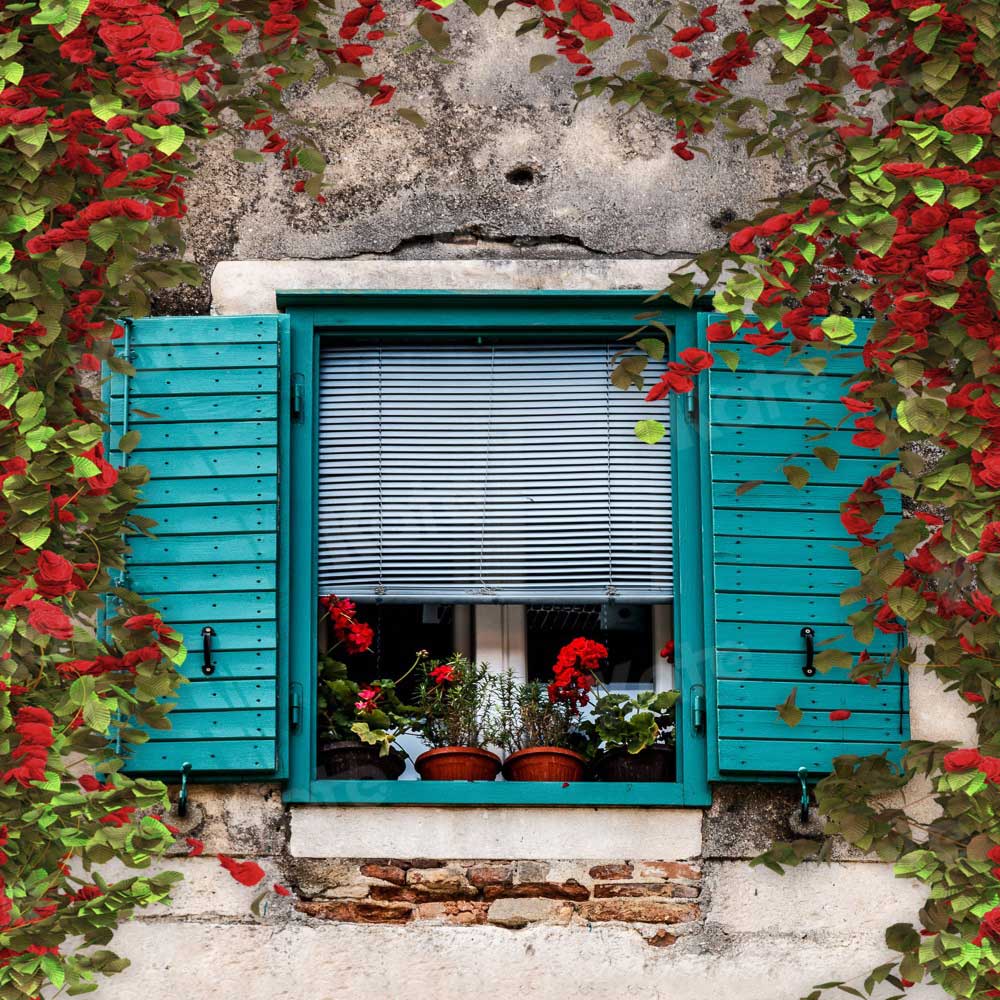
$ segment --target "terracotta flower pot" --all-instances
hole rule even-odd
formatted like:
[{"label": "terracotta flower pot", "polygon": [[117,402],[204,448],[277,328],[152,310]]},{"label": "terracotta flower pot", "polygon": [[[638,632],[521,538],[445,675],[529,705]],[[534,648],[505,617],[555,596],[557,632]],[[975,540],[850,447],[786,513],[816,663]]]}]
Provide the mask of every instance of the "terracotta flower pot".
[{"label": "terracotta flower pot", "polygon": [[676,756],[675,749],[661,744],[654,744],[634,754],[622,749],[608,751],[595,760],[593,767],[595,778],[600,781],[623,782],[667,782],[676,780]]},{"label": "terracotta flower pot", "polygon": [[413,764],[423,780],[442,781],[494,781],[501,768],[501,759],[495,754],[489,751],[472,747],[445,747],[426,751],[418,756]]},{"label": "terracotta flower pot", "polygon": [[570,782],[583,780],[586,760],[582,755],[574,751],[558,747],[533,747],[517,751],[509,756],[503,764],[503,776],[509,781],[535,781]]},{"label": "terracotta flower pot", "polygon": [[405,769],[405,757],[393,749],[386,756],[380,756],[379,747],[351,740],[341,741],[329,740],[321,743],[318,750],[318,760],[324,766],[327,778],[339,780],[397,780]]}]

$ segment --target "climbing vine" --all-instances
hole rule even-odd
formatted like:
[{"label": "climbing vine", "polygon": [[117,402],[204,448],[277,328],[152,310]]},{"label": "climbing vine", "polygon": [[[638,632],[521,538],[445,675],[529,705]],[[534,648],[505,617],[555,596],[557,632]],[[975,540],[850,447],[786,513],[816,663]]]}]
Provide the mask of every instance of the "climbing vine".
[{"label": "climbing vine", "polygon": [[[843,597],[860,645],[903,628],[928,640],[920,661],[909,648],[894,657],[906,669],[932,671],[967,704],[979,734],[977,748],[911,742],[901,768],[881,759],[842,758],[816,791],[830,833],[896,864],[899,876],[924,881],[929,895],[918,925],[888,928],[886,943],[899,956],[856,984],[825,984],[858,996],[931,978],[954,997],[1000,997],[1000,692],[1000,359],[1000,281],[996,269],[1000,232],[1000,21],[995,0],[800,0],[703,7],[670,3],[647,25],[605,0],[463,0],[470,14],[521,18],[516,34],[540,33],[552,49],[530,59],[532,72],[573,67],[577,100],[601,99],[666,121],[681,161],[704,155],[710,134],[758,156],[793,152],[807,181],[773,208],[733,226],[728,245],[703,255],[667,289],[682,304],[715,287],[714,307],[727,318],[708,330],[714,355],[736,366],[735,339],[762,353],[853,345],[857,316],[875,318],[842,401],[853,442],[886,457],[885,469],[845,497],[841,514],[859,580]],[[4,527],[0,575],[0,993],[29,999],[51,990],[86,992],[125,963],[107,947],[120,919],[168,896],[174,876],[141,872],[174,841],[174,831],[149,811],[164,797],[161,784],[122,776],[121,748],[144,739],[143,727],[162,727],[182,679],[180,637],[119,579],[128,538],[153,526],[135,511],[147,473],[126,459],[139,440],[133,431],[104,451],[109,414],[97,388],[102,363],[126,375],[133,370],[114,350],[124,316],[143,314],[156,290],[200,279],[183,257],[184,186],[201,140],[237,136],[240,161],[276,158],[297,192],[323,199],[324,159],[284,103],[293,84],[351,87],[372,111],[423,123],[401,100],[405,85],[376,72],[381,47],[402,29],[437,54],[449,47],[450,4],[424,0],[394,8],[369,0],[338,10],[327,0],[26,0],[0,8],[0,518]],[[875,686],[896,666],[892,659],[827,649],[816,663]],[[673,363],[649,396],[690,390],[707,362],[700,352]],[[776,846],[758,860],[778,870],[829,849],[810,839]],[[741,72],[765,61],[782,100],[764,101],[741,93]],[[917,778],[937,810],[923,821],[890,796]],[[601,47],[622,30],[629,34],[628,59],[612,70],[601,65]],[[816,426],[815,454],[828,465],[839,461],[828,427]],[[224,858],[223,867],[247,885],[264,878],[255,865]],[[100,867],[115,858],[139,870],[134,877],[106,881]],[[915,517],[887,517],[883,496],[901,493]],[[792,489],[806,486],[809,474],[790,457],[786,470]],[[641,379],[642,357],[629,361],[628,380]]]}]

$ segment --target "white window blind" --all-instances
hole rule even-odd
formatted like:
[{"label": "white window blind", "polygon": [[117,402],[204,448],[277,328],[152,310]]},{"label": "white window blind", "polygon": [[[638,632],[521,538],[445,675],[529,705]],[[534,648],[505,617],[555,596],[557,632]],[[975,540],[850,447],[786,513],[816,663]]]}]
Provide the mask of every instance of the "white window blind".
[{"label": "white window blind", "polygon": [[644,404],[642,392],[623,392],[608,383],[614,346],[604,343],[539,346],[500,342],[495,345],[323,346],[320,369],[319,487],[319,591],[357,599],[430,602],[663,601],[672,597],[671,454],[667,439],[652,447],[636,440],[633,427],[639,418],[666,418],[666,406]]}]

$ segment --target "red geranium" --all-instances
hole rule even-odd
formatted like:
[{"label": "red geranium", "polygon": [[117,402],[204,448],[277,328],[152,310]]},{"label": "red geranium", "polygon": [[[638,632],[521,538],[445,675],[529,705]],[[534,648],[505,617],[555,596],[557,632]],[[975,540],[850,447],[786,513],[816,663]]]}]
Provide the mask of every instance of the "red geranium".
[{"label": "red geranium", "polygon": [[982,758],[978,749],[966,748],[951,751],[945,754],[943,760],[943,769],[950,773],[958,773],[977,768]]},{"label": "red geranium", "polygon": [[987,134],[991,131],[992,117],[991,112],[985,108],[967,105],[954,108],[943,116],[941,120],[942,127],[953,134]]},{"label": "red geranium", "polygon": [[251,887],[257,885],[265,876],[265,872],[256,862],[250,861],[239,862],[224,854],[219,854],[218,859],[221,866],[227,870],[236,881],[245,886]]}]

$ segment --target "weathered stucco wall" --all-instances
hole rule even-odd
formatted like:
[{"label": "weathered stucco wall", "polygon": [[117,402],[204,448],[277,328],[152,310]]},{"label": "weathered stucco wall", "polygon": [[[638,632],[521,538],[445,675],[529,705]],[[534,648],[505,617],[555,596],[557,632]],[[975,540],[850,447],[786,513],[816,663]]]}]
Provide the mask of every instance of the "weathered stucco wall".
[{"label": "weathered stucco wall", "polygon": [[[206,1000],[237,995],[242,1000],[346,1000],[377,995],[400,1000],[556,1000],[637,994],[656,1000],[795,1000],[820,980],[862,975],[886,956],[880,931],[893,921],[914,919],[922,897],[918,887],[841,847],[832,866],[808,864],[783,878],[745,864],[774,838],[789,836],[798,793],[789,787],[718,786],[711,810],[483,810],[358,807],[284,807],[276,786],[195,787],[185,831],[205,840],[206,857],[169,859],[186,876],[172,909],[146,913],[122,930],[116,945],[135,965],[100,988],[98,1000],[129,1000],[146,995]],[[753,160],[713,143],[713,159],[686,164],[671,154],[672,132],[663,124],[596,103],[573,109],[569,68],[528,75],[526,62],[542,43],[513,39],[513,22],[455,11],[453,63],[435,62],[427,52],[380,62],[378,69],[400,85],[399,103],[417,108],[430,124],[420,132],[385,111],[366,111],[349,90],[304,91],[296,96],[297,109],[331,159],[332,190],[324,207],[294,195],[278,169],[236,164],[225,139],[206,148],[190,193],[189,252],[212,275],[211,288],[165,292],[157,306],[164,314],[273,312],[275,288],[657,288],[672,268],[722,238],[725,225],[799,182],[792,159]],[[913,677],[913,734],[934,739],[968,737],[960,706],[942,698],[933,678]],[[256,890],[238,886],[217,865],[217,853],[256,858],[293,896],[273,897],[260,920],[249,912]],[[722,31],[740,23],[738,0],[723,0]],[[918,986],[908,994],[918,1000],[941,997],[936,989]],[[645,2],[632,8],[639,20],[659,5]],[[600,55],[613,65],[624,51],[608,48]]]}]

